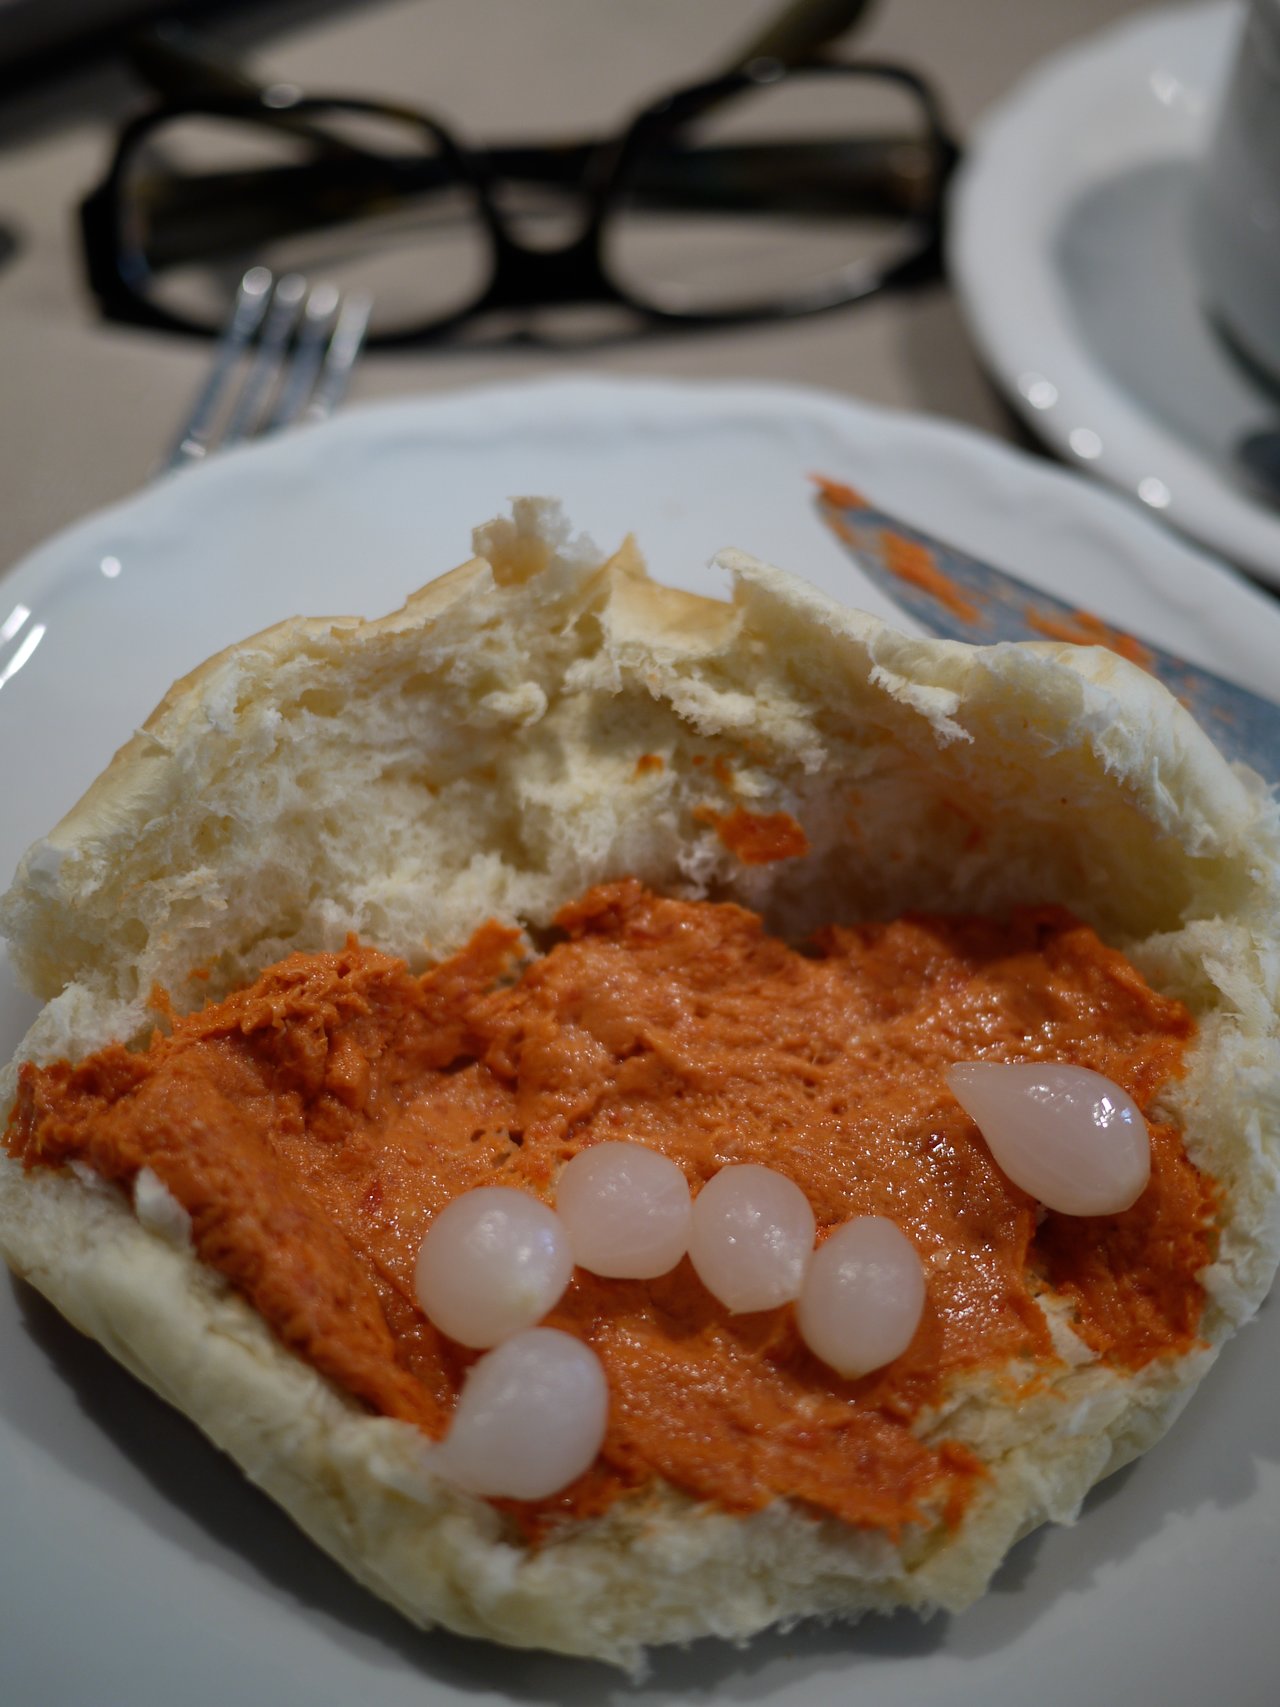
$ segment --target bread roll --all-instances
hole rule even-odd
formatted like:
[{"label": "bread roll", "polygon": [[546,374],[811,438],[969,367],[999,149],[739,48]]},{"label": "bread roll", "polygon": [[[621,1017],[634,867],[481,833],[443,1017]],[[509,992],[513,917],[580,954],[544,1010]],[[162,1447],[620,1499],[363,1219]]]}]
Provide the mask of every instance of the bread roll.
[{"label": "bread roll", "polygon": [[[536,934],[589,885],[629,874],[672,896],[736,898],[793,940],[826,921],[892,917],[908,909],[997,914],[1020,902],[1066,905],[1196,1017],[1187,1073],[1161,1093],[1193,1162],[1220,1187],[1199,1346],[1129,1372],[1106,1367],[1053,1311],[1060,1362],[1034,1395],[1011,1405],[996,1372],[957,1381],[917,1429],[965,1444],[990,1470],[960,1523],[910,1524],[899,1538],[819,1519],[783,1500],[738,1516],[664,1487],[638,1511],[625,1500],[531,1548],[518,1542],[497,1508],[435,1477],[419,1430],[366,1410],[280,1346],[253,1308],[192,1254],[176,1203],[141,1184],[132,1202],[84,1170],[24,1169],[0,1152],[0,1247],[15,1270],[223,1448],[351,1573],[418,1623],[635,1666],[646,1646],[712,1633],[733,1639],[806,1616],[968,1606],[1017,1538],[1046,1519],[1070,1520],[1090,1486],[1159,1439],[1228,1338],[1260,1305],[1280,1256],[1280,822],[1260,779],[1228,764],[1157,682],[1108,652],[1050,643],[975,648],[908,637],[733,549],[720,555],[734,592],[723,604],[654,585],[629,543],[606,562],[548,504],[528,499],[475,535],[476,556],[379,621],[294,619],[218,655],[177,685],[64,821],[27,852],[0,914],[20,975],[46,1001],[18,1056],[42,1063],[148,1035],[155,984],[188,1008],[236,987],[293,949],[338,949],[350,931],[420,968],[456,950],[490,917]],[[739,861],[706,813],[708,756],[730,762],[737,799],[754,813],[788,813],[804,827],[808,852],[764,865]],[[15,1098],[16,1061],[0,1083],[5,1109]]]}]

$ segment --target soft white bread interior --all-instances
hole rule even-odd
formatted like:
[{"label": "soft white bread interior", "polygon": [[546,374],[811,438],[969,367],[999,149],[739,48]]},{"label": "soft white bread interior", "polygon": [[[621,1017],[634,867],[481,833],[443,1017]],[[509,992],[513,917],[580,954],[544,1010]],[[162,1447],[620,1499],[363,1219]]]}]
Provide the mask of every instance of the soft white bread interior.
[{"label": "soft white bread interior", "polygon": [[[907,909],[1000,912],[1017,901],[1062,901],[1125,951],[1157,988],[1186,1002],[1199,1024],[1187,1075],[1164,1094],[1193,1160],[1223,1187],[1201,1350],[1125,1375],[1099,1365],[1058,1310],[1053,1326],[1064,1363],[1038,1397],[1010,1407],[994,1379],[958,1384],[922,1430],[971,1445],[993,1472],[961,1525],[909,1530],[899,1546],[777,1504],[745,1520],[697,1507],[671,1489],[638,1517],[624,1502],[531,1553],[516,1543],[493,1508],[434,1479],[422,1439],[407,1424],[372,1418],[279,1347],[253,1311],[192,1257],[171,1199],[127,1201],[89,1176],[21,1169],[0,1155],[0,1248],[65,1314],[192,1418],[354,1574],[419,1622],[633,1665],[644,1645],[713,1633],[736,1637],[806,1615],[968,1604],[1017,1537],[1046,1518],[1069,1519],[1090,1485],[1160,1437],[1229,1334],[1259,1306],[1280,1257],[1280,821],[1259,779],[1228,764],[1159,684],[1108,652],[1050,643],[979,648],[910,638],[735,550],[722,554],[733,597],[723,604],[655,586],[629,545],[607,562],[547,505],[527,500],[476,534],[476,557],[380,621],[294,620],[220,654],[177,685],[70,815],[26,855],[0,915],[21,975],[46,1001],[19,1058],[75,1057],[148,1031],[155,983],[186,1007],[227,990],[290,950],[338,947],[349,930],[420,965],[456,948],[490,916],[537,930],[586,885],[628,873],[670,893],[740,898],[785,933]],[[769,866],[741,865],[712,821],[736,806],[798,819],[811,851]],[[14,1097],[15,1066],[0,1081],[5,1109]]]}]

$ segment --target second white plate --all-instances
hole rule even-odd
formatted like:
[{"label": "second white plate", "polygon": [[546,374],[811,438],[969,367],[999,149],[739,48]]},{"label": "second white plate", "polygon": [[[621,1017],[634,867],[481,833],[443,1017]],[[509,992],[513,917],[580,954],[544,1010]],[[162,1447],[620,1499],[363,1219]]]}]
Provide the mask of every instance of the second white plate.
[{"label": "second white plate", "polygon": [[953,200],[949,262],[970,326],[988,365],[1026,422],[1066,460],[1120,488],[1196,539],[1267,581],[1280,585],[1280,505],[1255,495],[1240,470],[1236,446],[1252,430],[1280,427],[1280,398],[1234,358],[1201,309],[1187,239],[1189,201],[1243,18],[1237,4],[1214,4],[1144,13],[1049,59],[986,117],[960,175]]}]

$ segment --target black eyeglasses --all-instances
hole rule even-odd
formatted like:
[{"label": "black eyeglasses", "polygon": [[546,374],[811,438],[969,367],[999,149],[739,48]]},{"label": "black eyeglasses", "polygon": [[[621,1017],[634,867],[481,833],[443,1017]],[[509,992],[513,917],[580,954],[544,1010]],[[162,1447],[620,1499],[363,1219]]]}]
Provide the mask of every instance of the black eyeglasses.
[{"label": "black eyeglasses", "polygon": [[810,314],[938,275],[944,190],[958,155],[930,86],[913,71],[887,62],[814,60],[788,66],[759,57],[741,69],[669,95],[645,110],[613,141],[467,149],[434,119],[401,106],[334,97],[307,97],[286,86],[168,101],[124,127],[107,177],[80,208],[89,282],[107,317],[153,327],[204,333],[220,330],[245,268],[258,263],[368,292],[375,305],[371,342],[395,345],[446,336],[477,315],[549,304],[613,304],[667,325],[702,325]]}]

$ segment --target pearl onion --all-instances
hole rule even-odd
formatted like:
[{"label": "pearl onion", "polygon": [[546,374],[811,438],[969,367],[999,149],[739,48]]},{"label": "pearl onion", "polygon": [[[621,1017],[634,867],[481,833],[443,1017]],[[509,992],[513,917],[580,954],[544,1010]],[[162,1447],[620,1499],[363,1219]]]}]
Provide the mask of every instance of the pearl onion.
[{"label": "pearl onion", "polygon": [[700,1191],[693,1204],[689,1254],[697,1274],[709,1291],[733,1313],[764,1310],[798,1297],[815,1238],[815,1218],[805,1195],[789,1178],[756,1163],[724,1166]]},{"label": "pearl onion", "polygon": [[844,1377],[860,1377],[894,1360],[907,1349],[918,1327],[925,1300],[925,1277],[914,1245],[893,1222],[878,1216],[864,1216],[842,1223],[819,1247],[812,1257],[797,1307],[797,1321],[801,1335],[811,1350]]},{"label": "pearl onion", "polygon": [[1130,1207],[1144,1190],[1150,1175],[1150,1139],[1143,1116],[1129,1095],[1112,1081],[1088,1069],[1061,1063],[1007,1063],[971,1062],[950,1067],[945,1077],[957,1100],[979,1127],[998,1166],[1017,1185],[1050,1209],[1077,1216],[1112,1215]]},{"label": "pearl onion", "polygon": [[608,1405],[607,1379],[598,1358],[588,1345],[554,1328],[533,1328],[517,1334],[480,1359],[467,1374],[448,1435],[434,1455],[435,1465],[446,1478],[468,1491],[488,1497],[540,1499],[557,1493],[589,1468],[599,1451],[605,1435]]},{"label": "pearl onion", "polygon": [[432,1221],[418,1255],[415,1280],[417,1298],[427,1316],[444,1334],[470,1348],[489,1348],[537,1322],[560,1298],[572,1273],[572,1257],[566,1235],[554,1211],[529,1194],[506,1187],[480,1187],[454,1198]]},{"label": "pearl onion", "polygon": [[605,1277],[647,1279],[669,1272],[686,1253],[690,1236],[691,1204],[686,1178],[677,1164],[656,1151],[635,1143],[606,1141],[578,1153],[564,1168],[557,1184],[557,1208],[568,1234],[575,1262],[591,1272]]}]

